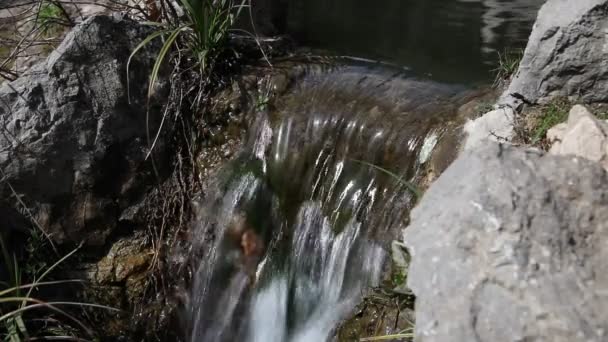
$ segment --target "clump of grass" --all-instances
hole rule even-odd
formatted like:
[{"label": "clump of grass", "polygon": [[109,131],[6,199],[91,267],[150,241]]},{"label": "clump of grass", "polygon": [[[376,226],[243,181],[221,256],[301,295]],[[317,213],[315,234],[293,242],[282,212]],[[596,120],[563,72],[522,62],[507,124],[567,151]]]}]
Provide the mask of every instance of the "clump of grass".
[{"label": "clump of grass", "polygon": [[233,0],[180,0],[187,19],[183,22],[169,21],[157,24],[158,30],[147,37],[134,49],[127,64],[127,73],[132,57],[140,50],[156,38],[162,38],[164,42],[155,61],[150,78],[148,99],[151,95],[162,64],[172,48],[178,45],[183,48],[179,51],[188,54],[195,60],[202,74],[212,69],[216,58],[224,49],[230,28],[234,25],[243,8],[247,7],[248,0],[241,0],[237,2]]},{"label": "clump of grass", "polygon": [[547,104],[530,108],[520,117],[516,119],[515,125],[516,141],[523,144],[535,146],[546,150],[550,147],[546,137],[548,130],[558,124],[566,121],[572,104],[571,102],[564,98],[557,98]]},{"label": "clump of grass", "polygon": [[556,125],[565,121],[568,117],[568,112],[571,106],[565,101],[554,101],[545,106],[542,110],[540,120],[532,135],[532,144],[536,144],[545,139],[550,128]]},{"label": "clump of grass", "polygon": [[0,236],[0,250],[8,276],[7,281],[0,281],[0,326],[4,327],[4,332],[0,332],[0,336],[3,341],[17,342],[35,340],[80,340],[76,332],[82,332],[90,337],[94,337],[91,329],[67,311],[62,307],[87,307],[100,308],[113,311],[119,311],[106,306],[72,301],[51,301],[47,302],[33,296],[34,292],[43,287],[64,286],[68,283],[82,282],[78,280],[45,281],[50,273],[71,256],[77,252],[78,247],[53,264],[45,268],[28,283],[22,283],[22,269],[15,254],[10,252],[1,234]]},{"label": "clump of grass", "polygon": [[518,49],[516,50],[505,50],[502,52],[498,52],[498,66],[491,71],[495,74],[494,84],[492,86],[497,87],[504,82],[509,80],[517,71],[520,63],[523,56],[523,50]]},{"label": "clump of grass", "polygon": [[558,124],[563,122],[567,119],[570,107],[571,107],[569,102],[563,99],[554,101],[541,108],[541,116],[539,121],[533,132],[531,143],[533,144],[537,144],[547,137],[546,136],[549,129]]}]

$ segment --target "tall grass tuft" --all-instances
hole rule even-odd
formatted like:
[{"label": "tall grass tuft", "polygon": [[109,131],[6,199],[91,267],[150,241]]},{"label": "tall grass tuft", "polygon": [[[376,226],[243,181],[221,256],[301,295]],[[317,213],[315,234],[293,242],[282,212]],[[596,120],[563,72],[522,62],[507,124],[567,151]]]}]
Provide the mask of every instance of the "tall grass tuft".
[{"label": "tall grass tuft", "polygon": [[162,38],[164,42],[155,61],[150,78],[148,98],[150,98],[162,64],[172,48],[177,45],[181,45],[179,51],[191,55],[200,69],[202,75],[212,69],[215,59],[225,47],[229,32],[243,9],[248,7],[248,0],[179,0],[186,15],[186,19],[178,22],[168,20],[163,23],[153,23],[153,25],[158,26],[158,30],[151,34],[136,47],[129,58],[127,65],[127,74],[132,57],[140,50],[156,38]]},{"label": "tall grass tuft", "polygon": [[495,76],[493,87],[497,87],[502,84],[502,82],[508,81],[517,71],[522,58],[523,58],[523,50],[518,49],[516,50],[505,50],[502,52],[498,52],[498,66],[492,70]]}]

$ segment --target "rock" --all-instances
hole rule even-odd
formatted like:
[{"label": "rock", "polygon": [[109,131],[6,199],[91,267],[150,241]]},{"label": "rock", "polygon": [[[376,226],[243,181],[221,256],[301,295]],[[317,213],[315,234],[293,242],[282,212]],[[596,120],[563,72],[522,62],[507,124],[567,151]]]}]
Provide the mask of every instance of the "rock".
[{"label": "rock", "polygon": [[608,49],[606,48],[608,24],[608,0],[548,0],[540,10],[519,68],[503,98],[515,93],[523,95],[528,101],[543,103],[549,102],[553,98],[562,96],[586,102],[608,102]]},{"label": "rock", "polygon": [[144,273],[150,264],[153,257],[153,253],[148,247],[147,249],[144,236],[121,239],[113,244],[109,252],[97,265],[97,270],[95,274],[95,279],[96,283],[104,285],[120,282],[124,282],[128,278],[133,275]]},{"label": "rock", "polygon": [[149,270],[155,256],[153,251],[147,245],[145,234],[140,232],[131,237],[120,239],[111,246],[109,253],[93,266],[88,278],[92,283],[99,288],[98,293],[101,297],[97,301],[108,301],[108,305],[112,303],[108,298],[104,298],[106,294],[104,289],[107,289],[109,293],[113,287],[120,283],[124,293],[121,293],[121,302],[129,303],[131,309],[135,305],[140,303],[147,285],[150,277]]},{"label": "rock", "polygon": [[547,134],[549,141],[553,142],[550,153],[558,155],[572,155],[581,157],[601,164],[608,171],[608,123],[598,119],[585,107],[581,105],[576,105],[570,110],[568,121],[565,123],[559,124],[549,130]]},{"label": "rock", "polygon": [[483,342],[518,341],[605,341],[608,333],[608,229],[608,175],[598,164],[577,157],[545,155],[536,150],[529,150],[488,142],[484,147],[463,153],[428,190],[417,207],[412,212],[412,221],[403,236],[412,257],[407,283],[416,295],[416,341]]},{"label": "rock", "polygon": [[515,112],[511,107],[505,106],[491,111],[476,119],[468,121],[464,126],[464,130],[467,135],[464,146],[464,150],[470,150],[485,145],[487,140],[491,140],[503,142],[511,140],[514,134],[514,118]]},{"label": "rock", "polygon": [[[120,214],[143,194],[154,179],[150,162],[145,160],[148,149],[146,139],[146,97],[148,74],[154,60],[158,45],[153,44],[146,48],[133,59],[130,75],[130,103],[128,98],[126,64],[132,50],[151,32],[149,28],[134,21],[116,15],[92,17],[80,24],[68,34],[62,44],[43,62],[12,83],[4,83],[0,88],[0,169],[6,179],[57,242],[86,242],[90,245],[103,245],[107,237],[118,227]],[[163,136],[155,147],[155,156],[159,166],[163,164],[166,154]],[[150,109],[150,132],[156,132],[159,116],[157,108]],[[4,182],[0,189],[5,200],[14,195]]]}]

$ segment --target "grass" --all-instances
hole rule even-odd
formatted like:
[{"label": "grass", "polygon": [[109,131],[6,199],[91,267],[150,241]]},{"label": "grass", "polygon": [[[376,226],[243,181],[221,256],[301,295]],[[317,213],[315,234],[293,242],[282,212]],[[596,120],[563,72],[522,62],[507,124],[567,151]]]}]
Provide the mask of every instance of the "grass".
[{"label": "grass", "polygon": [[414,196],[415,200],[419,200],[422,196],[422,192],[412,183],[407,181],[402,177],[391,171],[377,165],[367,162],[359,160],[353,159],[351,160],[355,162],[367,166],[387,175],[392,178],[401,186],[405,186]]},{"label": "grass", "polygon": [[189,54],[196,62],[202,75],[212,69],[216,58],[225,47],[229,32],[248,0],[241,0],[237,3],[233,0],[181,0],[181,5],[187,16],[185,22],[168,21],[160,24],[154,23],[159,29],[147,37],[136,47],[129,58],[127,65],[127,73],[132,59],[135,54],[153,40],[161,37],[164,42],[157,56],[151,73],[148,94],[149,99],[159,75],[160,68],[173,47],[184,46],[179,51]]},{"label": "grass", "polygon": [[523,144],[528,145],[535,146],[545,150],[550,147],[546,137],[548,130],[558,124],[566,121],[572,104],[571,102],[564,98],[557,98],[547,104],[530,108],[525,112],[516,120],[515,125],[516,141]]},{"label": "grass", "polygon": [[[516,120],[515,126],[516,138],[517,142],[538,147],[547,150],[550,146],[550,142],[546,139],[548,130],[556,125],[567,121],[571,108],[576,103],[562,97],[554,99],[548,104],[532,107],[525,111],[520,118]],[[608,120],[608,106],[601,104],[585,105],[599,120]]]},{"label": "grass", "polygon": [[541,116],[536,127],[534,128],[531,143],[533,144],[537,144],[546,137],[548,130],[554,126],[565,121],[568,116],[569,110],[571,107],[570,103],[566,100],[561,99],[553,101],[541,109]]},{"label": "grass", "polygon": [[80,340],[76,333],[81,332],[93,338],[92,329],[68,312],[64,307],[91,307],[114,311],[118,310],[109,307],[100,305],[73,301],[44,301],[33,296],[42,287],[64,286],[70,283],[80,283],[80,280],[47,281],[48,276],[64,262],[77,252],[79,248],[73,250],[51,265],[39,270],[30,283],[23,283],[23,270],[16,255],[10,251],[3,237],[0,234],[0,250],[8,275],[7,281],[0,281],[0,326],[4,327],[5,332],[0,332],[0,338],[8,342],[17,342],[35,340],[57,339],[62,340]]},{"label": "grass", "polygon": [[495,75],[494,83],[493,86],[496,87],[508,80],[517,72],[520,63],[523,56],[523,50],[519,49],[515,50],[505,50],[502,52],[498,52],[498,66],[494,69],[492,71]]},{"label": "grass", "polygon": [[18,15],[19,19],[18,24],[5,26],[0,29],[0,77],[10,81],[14,80],[19,77],[22,71],[15,67],[17,61],[21,58],[43,57],[52,51],[60,41],[59,38],[66,32],[68,28],[74,26],[75,23],[68,12],[63,6],[64,1],[60,0],[36,0],[29,3],[29,9]]},{"label": "grass", "polygon": [[[192,88],[198,88],[198,93],[193,98],[197,104],[203,96],[205,86],[209,79],[218,58],[227,48],[227,41],[229,37],[229,31],[233,26],[244,8],[249,7],[249,0],[180,0],[182,8],[186,15],[186,19],[182,19],[176,16],[165,15],[165,19],[159,18],[160,22],[149,23],[158,29],[145,38],[132,52],[127,62],[127,91],[130,100],[129,68],[133,57],[143,48],[156,39],[162,39],[163,43],[153,65],[149,80],[147,96],[147,111],[150,107],[150,102],[163,64],[172,51],[177,51],[175,74],[184,72],[180,65],[182,61],[194,61],[194,65],[185,66],[186,70],[198,69],[198,76],[201,80],[198,85],[188,86],[190,93]],[[149,149],[146,159],[150,157],[162,130],[169,107],[167,102],[165,114],[152,142],[149,127],[146,128]],[[180,77],[171,77],[172,93],[181,86],[176,86],[175,82],[179,82]],[[182,91],[177,100],[181,103],[184,96]],[[163,0],[162,3],[172,8],[170,3]],[[148,127],[149,120],[149,112],[146,120]],[[153,166],[157,175],[156,167],[152,159]],[[198,107],[192,104],[191,108]],[[181,112],[178,108],[177,112]]]},{"label": "grass", "polygon": [[66,11],[62,8],[60,3],[49,1],[43,1],[38,12],[38,15],[36,23],[40,28],[44,35],[48,36],[55,34],[63,28],[66,18]]},{"label": "grass", "polygon": [[411,341],[414,337],[413,331],[412,329],[408,329],[404,331],[397,334],[394,334],[378,336],[365,338],[362,338],[358,341],[363,342],[379,341],[398,340],[406,340]]}]

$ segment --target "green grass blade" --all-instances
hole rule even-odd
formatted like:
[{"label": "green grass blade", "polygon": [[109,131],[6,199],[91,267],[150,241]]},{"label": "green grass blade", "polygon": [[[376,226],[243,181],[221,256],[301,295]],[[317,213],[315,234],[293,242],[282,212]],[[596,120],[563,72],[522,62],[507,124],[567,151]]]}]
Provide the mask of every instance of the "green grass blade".
[{"label": "green grass blade", "polygon": [[391,171],[381,167],[368,162],[354,159],[351,159],[352,161],[368,166],[388,175],[396,180],[399,184],[404,185],[418,200],[423,194],[418,190],[416,186],[409,182],[405,180],[400,176],[396,174]]},{"label": "green grass blade", "polygon": [[[29,289],[27,294],[26,297],[31,297],[31,294],[34,288],[36,288],[41,281],[51,272],[58,266],[78,251],[82,245],[81,243],[81,245],[77,247],[69,253],[67,254],[48,268],[45,271],[42,275],[31,284],[32,285]],[[22,306],[25,305],[25,301],[22,305]]]},{"label": "green grass blade", "polygon": [[151,73],[148,91],[148,101],[153,93],[154,86],[157,80],[160,68],[168,52],[172,46],[181,31],[182,32],[188,26],[184,25],[172,31],[162,47],[157,57]]},{"label": "green grass blade", "polygon": [[362,342],[379,341],[398,339],[412,339],[413,337],[413,333],[400,333],[402,334],[397,334],[380,336],[364,338],[362,338],[358,341]]},{"label": "green grass blade", "polygon": [[30,302],[42,304],[43,302],[39,300],[29,297],[18,296],[15,296],[11,297],[6,297],[0,298],[0,303],[4,303],[19,302],[23,301],[27,302]]},{"label": "green grass blade", "polygon": [[133,57],[144,47],[150,43],[154,39],[170,32],[170,30],[163,30],[152,33],[148,36],[139,44],[136,47],[129,56],[126,67],[127,79],[127,94],[128,102],[131,103],[130,90],[130,80],[129,75],[130,65]]},{"label": "green grass blade", "polygon": [[44,282],[40,282],[36,284],[29,284],[17,286],[6,289],[2,291],[0,291],[0,297],[2,297],[8,294],[9,293],[17,291],[21,289],[26,289],[37,286],[60,285],[58,284],[74,283],[79,282],[77,283],[81,283],[85,282],[83,280],[75,279],[70,279],[72,280],[54,281]]}]

